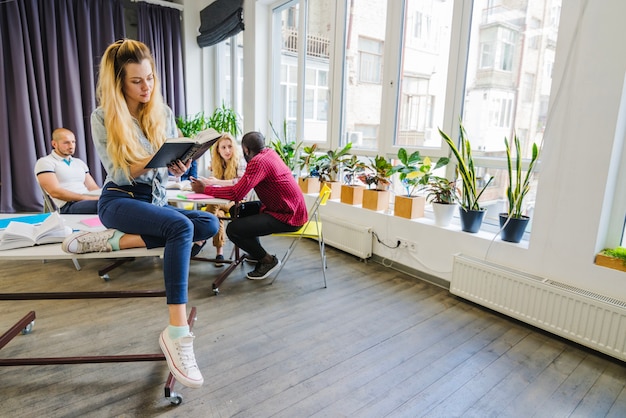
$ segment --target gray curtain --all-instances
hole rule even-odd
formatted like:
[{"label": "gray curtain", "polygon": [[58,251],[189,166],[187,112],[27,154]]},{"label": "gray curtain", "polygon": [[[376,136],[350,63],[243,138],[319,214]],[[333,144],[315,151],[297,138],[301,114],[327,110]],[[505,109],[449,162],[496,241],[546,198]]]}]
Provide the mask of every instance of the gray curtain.
[{"label": "gray curtain", "polygon": [[137,5],[137,38],[150,47],[154,57],[158,75],[161,81],[162,91],[165,101],[172,109],[176,116],[186,116],[185,99],[181,19],[180,10],[173,8],[160,6],[139,1]]},{"label": "gray curtain", "polygon": [[75,133],[77,141],[76,156],[86,161],[96,181],[101,184],[103,177],[102,167],[95,151],[91,137],[89,118],[95,106],[95,80],[100,57],[107,45],[125,36],[124,10],[120,0],[12,0],[0,2],[0,52],[3,63],[0,67],[0,212],[29,212],[42,210],[43,202],[33,171],[35,160],[51,152],[50,135],[56,127],[67,127]]}]

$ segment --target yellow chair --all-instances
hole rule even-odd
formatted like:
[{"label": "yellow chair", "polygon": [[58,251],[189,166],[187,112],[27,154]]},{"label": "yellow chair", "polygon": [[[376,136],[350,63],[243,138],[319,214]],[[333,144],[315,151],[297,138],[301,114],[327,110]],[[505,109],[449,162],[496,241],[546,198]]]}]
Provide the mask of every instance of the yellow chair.
[{"label": "yellow chair", "polygon": [[325,271],[327,267],[326,259],[325,246],[322,230],[322,222],[319,209],[327,203],[331,193],[331,189],[325,184],[321,189],[319,194],[309,211],[307,223],[302,226],[299,230],[291,233],[277,233],[272,235],[279,236],[290,237],[294,238],[286,253],[281,260],[281,264],[278,271],[274,275],[271,284],[273,283],[291,255],[299,242],[303,238],[312,238],[318,241],[322,266],[322,270],[324,281],[324,289],[327,285]]}]

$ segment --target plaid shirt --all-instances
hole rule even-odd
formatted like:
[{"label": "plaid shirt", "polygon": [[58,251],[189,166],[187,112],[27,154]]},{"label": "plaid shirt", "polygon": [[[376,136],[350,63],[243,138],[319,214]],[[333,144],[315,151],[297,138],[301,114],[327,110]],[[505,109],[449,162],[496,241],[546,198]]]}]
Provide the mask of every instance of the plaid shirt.
[{"label": "plaid shirt", "polygon": [[270,215],[282,222],[294,226],[301,226],[305,224],[308,218],[306,205],[303,194],[289,169],[274,150],[266,148],[252,158],[248,163],[244,173],[240,180],[234,186],[206,186],[203,193],[219,198],[224,198],[233,201],[241,201],[253,188],[262,204],[261,211]]}]

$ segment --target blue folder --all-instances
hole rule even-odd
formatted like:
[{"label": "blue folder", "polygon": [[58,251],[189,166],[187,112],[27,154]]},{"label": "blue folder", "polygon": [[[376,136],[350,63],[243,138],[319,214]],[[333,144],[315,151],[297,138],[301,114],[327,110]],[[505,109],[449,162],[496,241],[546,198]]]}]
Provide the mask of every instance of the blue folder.
[{"label": "blue folder", "polygon": [[29,215],[16,217],[6,218],[0,219],[0,229],[5,229],[11,221],[16,221],[36,225],[34,224],[39,224],[43,222],[51,213],[43,213],[41,214]]}]

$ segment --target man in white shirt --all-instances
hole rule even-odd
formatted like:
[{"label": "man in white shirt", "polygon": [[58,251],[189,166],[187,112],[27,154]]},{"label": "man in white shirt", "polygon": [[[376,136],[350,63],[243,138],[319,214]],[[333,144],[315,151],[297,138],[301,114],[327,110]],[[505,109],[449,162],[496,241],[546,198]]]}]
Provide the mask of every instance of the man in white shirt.
[{"label": "man in white shirt", "polygon": [[82,160],[72,157],[75,151],[76,142],[74,134],[70,130],[63,128],[58,128],[53,131],[51,143],[54,150],[48,155],[39,159],[35,166],[34,172],[40,185],[53,200],[62,214],[96,214],[99,195],[90,192],[97,191],[99,187],[89,172],[89,168]]}]

